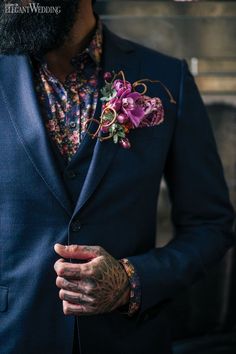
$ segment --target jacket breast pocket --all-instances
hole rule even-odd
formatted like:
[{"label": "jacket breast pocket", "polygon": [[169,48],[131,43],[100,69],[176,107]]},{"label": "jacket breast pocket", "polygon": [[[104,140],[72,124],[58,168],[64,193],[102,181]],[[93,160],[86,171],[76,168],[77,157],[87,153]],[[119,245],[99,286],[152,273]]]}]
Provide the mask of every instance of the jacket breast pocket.
[{"label": "jacket breast pocket", "polygon": [[161,125],[157,126],[154,126],[138,128],[131,130],[127,137],[132,141],[135,140],[147,140],[154,139],[158,137],[162,137],[164,132],[161,126]]},{"label": "jacket breast pocket", "polygon": [[3,312],[7,310],[8,304],[8,287],[2,286],[0,286],[0,312]]}]

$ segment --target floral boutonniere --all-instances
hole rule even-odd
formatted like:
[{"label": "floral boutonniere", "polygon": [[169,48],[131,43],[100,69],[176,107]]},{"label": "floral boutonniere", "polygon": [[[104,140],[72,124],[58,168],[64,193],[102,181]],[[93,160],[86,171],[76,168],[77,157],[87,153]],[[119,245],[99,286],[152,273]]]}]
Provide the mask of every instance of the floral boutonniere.
[{"label": "floral boutonniere", "polygon": [[146,95],[147,90],[147,86],[145,82],[155,83],[159,83],[164,87],[170,98],[170,103],[176,103],[168,89],[159,81],[154,81],[147,79],[139,80],[132,84],[125,79],[125,74],[121,71],[117,74],[108,72],[104,74],[105,85],[101,91],[102,95],[101,99],[103,103],[102,108],[102,112],[100,120],[92,119],[87,120],[87,124],[91,121],[96,121],[98,124],[98,128],[92,136],[93,138],[98,137],[100,141],[111,139],[113,139],[114,143],[120,143],[122,147],[127,149],[131,147],[128,135],[131,129],[159,125],[164,121],[164,109],[161,99],[157,97],[152,98]]}]

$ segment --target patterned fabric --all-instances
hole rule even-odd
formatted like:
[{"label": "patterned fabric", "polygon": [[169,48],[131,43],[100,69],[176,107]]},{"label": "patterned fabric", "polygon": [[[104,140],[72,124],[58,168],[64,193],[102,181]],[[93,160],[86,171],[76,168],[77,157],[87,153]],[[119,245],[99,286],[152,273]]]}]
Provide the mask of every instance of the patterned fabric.
[{"label": "patterned fabric", "polygon": [[[64,83],[61,83],[49,70],[45,61],[41,58],[34,58],[35,70],[35,78],[36,90],[42,110],[45,121],[46,128],[51,138],[58,148],[61,154],[65,159],[69,163],[77,151],[86,129],[85,125],[87,120],[93,118],[98,100],[98,92],[97,88],[102,52],[102,23],[98,20],[97,29],[88,47],[82,52],[72,59],[71,63],[75,69],[72,73],[68,75]],[[139,308],[141,288],[138,284],[138,276],[135,272],[134,268],[127,259],[124,266],[128,274],[131,286],[131,300],[129,308],[129,315],[133,314]]]},{"label": "patterned fabric", "polygon": [[97,87],[102,51],[102,25],[98,21],[98,27],[89,45],[86,49],[71,60],[71,63],[75,69],[72,73],[67,76],[65,82],[61,83],[49,70],[45,61],[41,58],[36,58],[36,90],[43,109],[43,114],[46,119],[45,124],[50,136],[67,162],[70,162],[77,151],[86,129],[86,120],[93,117],[96,108],[98,97],[98,92]]},{"label": "patterned fabric", "polygon": [[134,266],[132,265],[128,259],[124,258],[119,261],[123,266],[129,278],[130,286],[131,290],[130,293],[130,299],[129,306],[127,314],[132,317],[139,309],[141,304],[141,291],[140,280],[136,271],[135,270]]}]

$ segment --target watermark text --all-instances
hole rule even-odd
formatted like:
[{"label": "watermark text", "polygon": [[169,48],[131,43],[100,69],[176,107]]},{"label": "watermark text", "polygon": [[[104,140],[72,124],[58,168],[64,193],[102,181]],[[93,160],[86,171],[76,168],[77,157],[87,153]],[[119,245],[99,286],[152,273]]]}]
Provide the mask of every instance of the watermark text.
[{"label": "watermark text", "polygon": [[41,6],[39,3],[31,2],[30,3],[24,6],[14,3],[6,3],[5,6],[5,13],[10,14],[22,14],[26,13],[33,14],[31,13],[50,14],[54,14],[59,15],[57,14],[61,13],[61,7],[59,6]]}]

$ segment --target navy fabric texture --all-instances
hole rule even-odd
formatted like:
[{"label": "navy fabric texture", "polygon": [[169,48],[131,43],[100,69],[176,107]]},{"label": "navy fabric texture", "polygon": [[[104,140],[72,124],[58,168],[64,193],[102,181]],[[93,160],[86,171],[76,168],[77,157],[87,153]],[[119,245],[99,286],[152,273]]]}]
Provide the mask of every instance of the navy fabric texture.
[{"label": "navy fabric texture", "polygon": [[[232,232],[233,211],[230,203],[221,165],[207,114],[193,79],[185,62],[159,53],[122,39],[111,33],[104,28],[104,43],[103,72],[124,70],[127,80],[132,82],[144,78],[162,81],[170,90],[178,103],[173,105],[161,85],[151,84],[148,95],[161,97],[165,110],[165,122],[158,126],[133,130],[130,134],[131,150],[126,150],[110,141],[92,143],[88,134],[83,140],[80,159],[75,158],[69,168],[71,173],[64,173],[56,158],[43,123],[33,84],[32,71],[29,59],[24,56],[0,57],[0,225],[1,229],[0,244],[0,354],[71,354],[74,334],[74,316],[64,316],[55,281],[54,263],[58,258],[53,249],[54,243],[100,245],[118,259],[128,257],[136,267],[142,286],[142,305],[139,313],[131,318],[116,311],[109,314],[78,318],[79,336],[82,354],[171,354],[171,340],[164,305],[205,273],[210,266],[219,260],[233,243]],[[155,248],[157,202],[162,175],[166,178],[170,194],[175,237],[171,243],[162,248]],[[98,104],[95,116],[99,118],[102,104]]]}]

